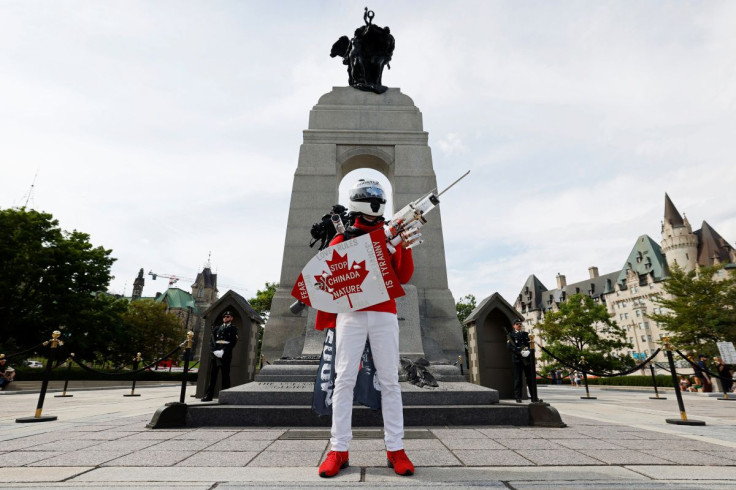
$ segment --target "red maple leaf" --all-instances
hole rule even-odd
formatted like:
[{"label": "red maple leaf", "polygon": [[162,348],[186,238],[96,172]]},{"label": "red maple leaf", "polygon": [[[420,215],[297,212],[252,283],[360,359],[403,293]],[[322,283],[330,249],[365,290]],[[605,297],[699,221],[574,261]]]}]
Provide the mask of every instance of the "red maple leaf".
[{"label": "red maple leaf", "polygon": [[352,303],[350,299],[350,294],[362,293],[361,285],[369,274],[365,267],[365,261],[359,262],[354,262],[348,267],[347,251],[343,257],[334,249],[333,254],[331,259],[326,261],[329,271],[324,271],[321,275],[315,276],[316,287],[332,295],[334,301],[346,295],[351,308],[353,307]]}]

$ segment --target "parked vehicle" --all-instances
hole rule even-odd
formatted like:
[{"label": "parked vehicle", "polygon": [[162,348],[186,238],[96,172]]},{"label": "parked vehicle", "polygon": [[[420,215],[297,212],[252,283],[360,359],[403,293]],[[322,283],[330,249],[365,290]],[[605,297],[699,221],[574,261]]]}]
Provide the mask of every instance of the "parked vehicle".
[{"label": "parked vehicle", "polygon": [[43,364],[42,363],[38,361],[29,360],[25,362],[27,366],[33,368],[43,368]]}]

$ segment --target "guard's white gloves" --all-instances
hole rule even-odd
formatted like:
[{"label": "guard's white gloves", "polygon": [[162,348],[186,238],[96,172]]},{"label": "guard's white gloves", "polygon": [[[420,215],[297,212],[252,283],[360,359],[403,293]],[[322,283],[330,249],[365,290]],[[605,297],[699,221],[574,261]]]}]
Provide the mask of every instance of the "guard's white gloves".
[{"label": "guard's white gloves", "polygon": [[527,357],[530,355],[530,350],[525,348],[521,352],[522,357],[526,358]]},{"label": "guard's white gloves", "polygon": [[222,358],[224,354],[224,350],[222,349],[217,350],[213,351],[213,355],[218,358]]}]

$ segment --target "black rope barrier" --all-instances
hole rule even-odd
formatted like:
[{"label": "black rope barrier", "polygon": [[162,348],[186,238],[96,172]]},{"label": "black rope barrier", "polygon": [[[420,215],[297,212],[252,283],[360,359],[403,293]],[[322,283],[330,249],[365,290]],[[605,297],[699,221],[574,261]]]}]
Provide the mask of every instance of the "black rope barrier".
[{"label": "black rope barrier", "polygon": [[14,353],[15,354],[6,355],[5,358],[7,360],[23,356],[28,353],[36,350],[44,346],[44,345],[45,344],[41,343],[37,345],[28,349]]},{"label": "black rope barrier", "polygon": [[671,373],[671,370],[668,368],[659,363],[656,363],[655,361],[654,365],[656,368],[661,369],[667,372],[667,373]]},{"label": "black rope barrier", "polygon": [[87,371],[102,375],[111,377],[127,375],[139,373],[149,369],[157,364],[163,360],[173,356],[176,352],[180,350],[182,346],[180,345],[173,350],[169,353],[154,361],[138,369],[134,370],[117,373],[108,373],[91,368],[82,363],[81,361],[75,358],[73,360],[78,366]]},{"label": "black rope barrier", "polygon": [[549,380],[551,381],[555,381],[558,379],[563,379],[571,375],[572,374],[572,370],[570,373],[564,374],[559,378],[553,378],[547,377],[538,372],[537,371],[536,375],[543,379]]},{"label": "black rope barrier", "polygon": [[675,350],[675,352],[688,362],[688,363],[694,367],[696,367],[707,374],[712,377],[718,378],[722,380],[732,380],[732,377],[725,377],[711,372],[705,368],[699,366],[678,350]]},{"label": "black rope barrier", "polygon": [[551,357],[565,366],[574,370],[587,374],[599,377],[610,377],[623,376],[634,372],[641,369],[655,357],[662,349],[659,348],[655,351],[645,360],[635,367],[628,370],[615,373],[598,373],[586,370],[578,365],[574,365],[560,359],[553,354],[544,347],[539,345],[539,348]]}]

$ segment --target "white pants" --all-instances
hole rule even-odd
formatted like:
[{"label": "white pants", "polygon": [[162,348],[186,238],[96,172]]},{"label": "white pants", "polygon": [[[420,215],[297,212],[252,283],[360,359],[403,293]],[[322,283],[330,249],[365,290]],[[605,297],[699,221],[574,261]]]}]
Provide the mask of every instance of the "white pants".
[{"label": "white pants", "polygon": [[381,407],[384,424],[385,443],[387,450],[392,451],[403,449],[403,408],[400,385],[398,379],[399,357],[399,332],[397,315],[392,313],[368,311],[359,311],[338,314],[336,328],[336,355],[335,360],[336,380],[333,395],[333,407],[331,437],[331,450],[336,451],[347,451],[352,437],[352,424],[353,392],[366,339],[370,340],[373,359],[381,389]]}]

